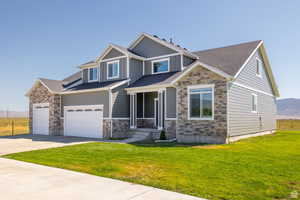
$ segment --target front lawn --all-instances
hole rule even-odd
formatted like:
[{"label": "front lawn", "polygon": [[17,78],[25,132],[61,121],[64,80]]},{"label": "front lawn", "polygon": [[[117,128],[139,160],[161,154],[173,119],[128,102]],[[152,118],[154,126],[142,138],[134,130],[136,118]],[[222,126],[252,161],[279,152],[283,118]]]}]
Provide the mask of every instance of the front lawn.
[{"label": "front lawn", "polygon": [[9,158],[93,174],[100,176],[113,178],[179,192],[210,199],[227,200],[244,200],[289,199],[296,196],[298,191],[300,194],[300,132],[279,132],[275,135],[271,135],[247,139],[236,143],[227,145],[193,146],[173,144],[153,145],[136,145],[109,143],[92,143],[28,152],[13,154],[5,156]]}]

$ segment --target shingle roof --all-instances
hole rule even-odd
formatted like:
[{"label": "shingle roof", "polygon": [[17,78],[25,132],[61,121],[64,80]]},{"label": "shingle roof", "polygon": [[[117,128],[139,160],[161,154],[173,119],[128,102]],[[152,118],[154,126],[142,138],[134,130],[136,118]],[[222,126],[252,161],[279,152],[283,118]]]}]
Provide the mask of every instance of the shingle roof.
[{"label": "shingle roof", "polygon": [[177,76],[177,74],[178,74],[182,73],[178,71],[176,72],[171,72],[158,74],[146,75],[136,81],[127,88],[131,88],[140,87],[153,86],[157,86],[171,83]]},{"label": "shingle roof", "polygon": [[75,73],[62,80],[64,84],[65,85],[66,85],[79,80],[81,79],[81,71],[79,71]]},{"label": "shingle roof", "polygon": [[89,90],[92,89],[109,88],[112,87],[116,85],[125,80],[125,79],[121,80],[111,81],[101,82],[97,82],[85,83],[69,88],[63,91],[67,92],[70,91]]},{"label": "shingle roof", "polygon": [[263,41],[260,40],[256,41],[250,42],[229,46],[205,50],[193,52],[195,54],[199,57],[199,61],[217,68],[232,76],[234,76],[239,70],[251,54],[257,47],[257,46]]},{"label": "shingle roof", "polygon": [[63,86],[62,81],[58,80],[54,80],[42,78],[38,79],[44,84],[45,84],[45,85],[48,89],[54,93],[61,93],[59,92],[63,91]]}]

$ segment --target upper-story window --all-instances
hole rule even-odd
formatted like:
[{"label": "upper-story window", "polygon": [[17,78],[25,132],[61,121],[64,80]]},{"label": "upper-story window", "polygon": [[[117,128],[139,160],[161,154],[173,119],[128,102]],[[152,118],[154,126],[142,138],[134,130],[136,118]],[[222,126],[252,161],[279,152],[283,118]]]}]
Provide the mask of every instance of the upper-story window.
[{"label": "upper-story window", "polygon": [[189,120],[213,120],[214,116],[214,85],[199,85],[195,86],[189,86],[188,89],[188,116]]},{"label": "upper-story window", "polygon": [[258,77],[262,77],[262,69],[263,65],[262,67],[262,61],[257,58],[256,61],[256,74]]},{"label": "upper-story window", "polygon": [[98,81],[98,68],[96,67],[94,68],[89,68],[88,77],[89,82]]},{"label": "upper-story window", "polygon": [[118,78],[119,76],[119,60],[115,61],[109,62],[107,64],[107,75],[108,79]]},{"label": "upper-story window", "polygon": [[161,59],[163,60],[158,60],[152,61],[152,74],[160,73],[169,72],[169,59]]}]

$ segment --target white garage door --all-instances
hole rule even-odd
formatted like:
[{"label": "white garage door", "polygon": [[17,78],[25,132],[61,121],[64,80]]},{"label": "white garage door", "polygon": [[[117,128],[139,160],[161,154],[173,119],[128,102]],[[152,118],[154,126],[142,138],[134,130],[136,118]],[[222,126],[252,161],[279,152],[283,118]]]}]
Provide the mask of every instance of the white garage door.
[{"label": "white garage door", "polygon": [[33,104],[33,134],[48,135],[49,135],[49,103],[42,103],[38,104]]},{"label": "white garage door", "polygon": [[86,106],[65,106],[64,109],[64,121],[65,119],[64,128],[64,135],[67,136],[87,137],[94,138],[103,138],[103,105],[92,105]]}]

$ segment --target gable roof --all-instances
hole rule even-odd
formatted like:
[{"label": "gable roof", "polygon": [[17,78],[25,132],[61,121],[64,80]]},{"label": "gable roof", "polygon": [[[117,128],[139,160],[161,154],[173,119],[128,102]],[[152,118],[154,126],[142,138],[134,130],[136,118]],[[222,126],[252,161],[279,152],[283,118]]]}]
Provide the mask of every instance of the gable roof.
[{"label": "gable roof", "polygon": [[141,56],[135,54],[131,52],[126,48],[119,45],[113,44],[109,44],[109,45],[104,51],[96,60],[96,62],[98,62],[102,60],[113,48],[119,51],[129,57],[135,58],[140,60],[144,60],[145,58]]},{"label": "gable roof", "polygon": [[184,48],[183,48],[178,45],[168,42],[165,40],[159,38],[159,37],[151,35],[151,34],[146,33],[142,33],[139,37],[130,44],[129,48],[130,50],[132,49],[140,43],[144,37],[146,37],[158,43],[175,51],[179,53],[181,53],[185,55],[193,58],[197,58],[197,56],[191,52]]},{"label": "gable roof", "polygon": [[58,80],[54,80],[42,78],[39,78],[39,80],[38,78],[32,87],[32,88],[24,95],[29,96],[33,90],[37,87],[39,83],[43,85],[43,86],[47,88],[50,93],[57,94],[61,92],[62,90],[63,92],[63,81]]},{"label": "gable roof", "polygon": [[200,61],[207,64],[215,67],[219,69],[232,76],[235,76],[245,62],[251,55],[259,46],[262,42],[261,40],[257,41],[250,42],[234,45],[224,47],[205,50],[192,52],[198,56]]}]

